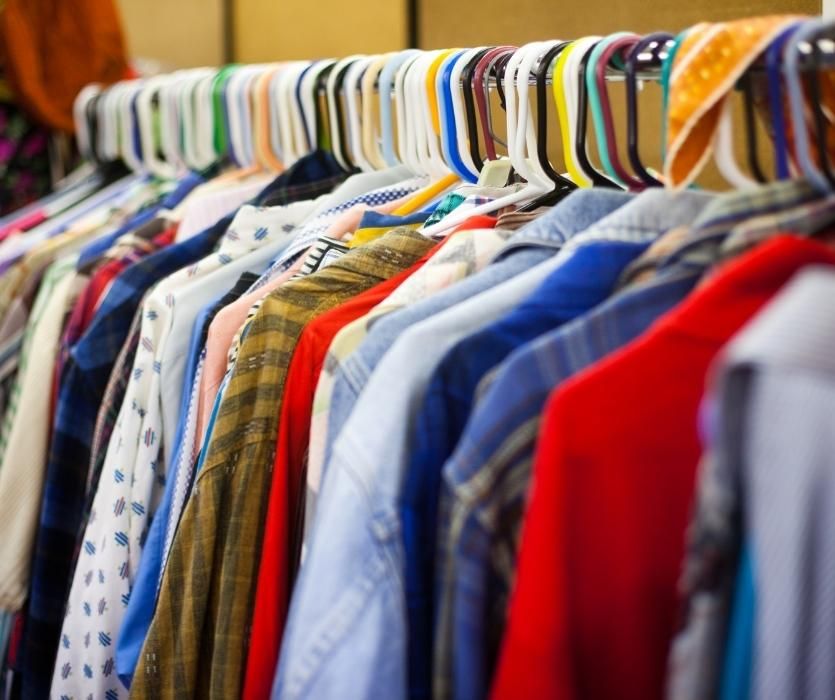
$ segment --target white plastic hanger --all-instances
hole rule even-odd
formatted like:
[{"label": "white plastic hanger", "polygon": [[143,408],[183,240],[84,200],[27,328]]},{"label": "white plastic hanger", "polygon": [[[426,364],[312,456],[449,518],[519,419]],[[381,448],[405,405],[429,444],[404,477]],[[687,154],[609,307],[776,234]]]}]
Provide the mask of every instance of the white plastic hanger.
[{"label": "white plastic hanger", "polygon": [[185,165],[182,152],[180,148],[180,123],[179,90],[184,78],[183,72],[175,72],[167,82],[160,87],[159,100],[159,113],[160,145],[166,161],[180,172],[185,169]]},{"label": "white plastic hanger", "polygon": [[420,172],[421,165],[417,155],[417,136],[413,133],[414,123],[414,117],[409,113],[413,106],[408,100],[407,91],[405,87],[411,66],[415,64],[422,56],[422,52],[416,51],[404,61],[395,77],[395,86],[394,90],[397,125],[398,154],[400,162],[406,165],[414,172]]},{"label": "white plastic hanger", "polygon": [[358,60],[349,67],[345,78],[344,89],[346,108],[346,130],[348,134],[349,147],[358,166],[365,172],[370,172],[375,169],[364,153],[362,138],[361,113],[359,84],[368,67],[378,56],[368,56]]},{"label": "white plastic hanger", "polygon": [[406,82],[407,98],[408,102],[411,106],[407,115],[411,117],[412,129],[415,140],[416,172],[420,174],[436,174],[438,169],[438,161],[443,168],[436,142],[434,153],[432,147],[434,137],[430,120],[429,103],[426,91],[426,78],[430,64],[436,59],[438,51],[429,51],[416,60],[410,67]]},{"label": "white plastic hanger", "polygon": [[336,63],[336,59],[325,59],[315,62],[309,71],[302,77],[301,92],[301,101],[306,129],[308,146],[303,153],[308,153],[318,148],[317,119],[317,97],[315,93],[315,87],[321,74]]},{"label": "white plastic hanger", "polygon": [[[420,53],[415,49],[409,49],[393,55],[383,68],[380,74],[379,81],[380,121],[381,144],[382,154],[386,164],[392,167],[398,165],[401,161],[395,150],[394,127],[395,119],[392,115],[392,107],[394,100],[392,93],[395,77],[403,65]],[[399,112],[396,116],[398,125],[400,124],[400,117]]]},{"label": "white plastic hanger", "polygon": [[155,117],[153,105],[154,97],[158,95],[160,88],[168,81],[168,76],[157,76],[149,79],[138,94],[136,104],[142,148],[142,161],[145,171],[162,179],[173,179],[177,176],[176,168],[158,157],[157,153],[158,147],[155,130]]},{"label": "white plastic hanger", "polygon": [[[430,237],[443,235],[460,225],[473,216],[486,215],[500,210],[508,206],[517,205],[546,193],[551,187],[543,187],[533,182],[529,182],[526,186],[514,192],[464,212],[454,211],[439,222],[422,230],[423,234]],[[525,51],[516,51],[510,59],[505,70],[506,80],[506,88],[505,92],[507,113],[506,112],[508,138],[514,138],[514,147],[516,137],[524,139],[524,135],[515,133],[519,127],[519,123],[516,105],[518,90],[508,82],[508,78],[517,76],[519,64],[524,56]],[[518,173],[520,162],[511,154],[511,161]],[[526,168],[523,162],[522,169]]]},{"label": "white plastic hanger", "polygon": [[299,61],[287,65],[281,73],[275,85],[276,93],[274,98],[278,109],[280,127],[279,131],[281,140],[280,152],[284,161],[288,165],[293,163],[300,158],[306,146],[306,137],[303,130],[302,122],[297,113],[298,107],[295,97],[295,87],[301,74],[309,64],[305,62]]},{"label": "white plastic hanger", "polygon": [[196,144],[200,163],[207,167],[218,159],[219,155],[215,149],[214,138],[214,110],[212,90],[217,71],[213,71],[199,82],[195,91]]},{"label": "white plastic hanger", "polygon": [[134,80],[123,84],[118,111],[120,126],[119,131],[120,137],[119,152],[121,160],[134,172],[142,172],[141,144],[137,143],[138,126],[134,106],[137,97],[142,88],[142,81]]},{"label": "white plastic hanger", "polygon": [[559,41],[531,42],[519,49],[522,55],[514,82],[517,88],[518,108],[517,126],[512,137],[508,133],[508,142],[514,164],[525,165],[521,170],[517,167],[517,172],[529,182],[534,183],[548,190],[554,185],[541,165],[537,156],[537,137],[530,112],[529,91],[529,76],[542,55],[556,45]]},{"label": "white plastic hanger", "polygon": [[[343,148],[345,151],[350,140],[348,133],[342,134],[337,126],[339,122],[337,113],[338,103],[342,98],[337,89],[337,84],[340,74],[348,69],[353,63],[362,59],[364,55],[356,54],[342,59],[335,64],[328,77],[327,90],[328,117],[331,127],[330,132],[332,151],[337,161],[346,171],[350,171],[353,167],[351,163],[345,162],[343,155]],[[347,140],[346,144],[342,144],[343,137]],[[345,83],[343,79],[343,87]]]},{"label": "white plastic hanger", "polygon": [[75,127],[76,137],[80,153],[85,160],[94,161],[95,157],[87,116],[87,108],[91,101],[97,96],[101,94],[102,86],[98,84],[89,84],[83,88],[77,95],[73,105],[73,115]]},{"label": "white plastic hanger", "polygon": [[378,103],[376,88],[382,70],[393,54],[389,53],[378,57],[369,65],[363,77],[361,85],[362,111],[362,136],[363,150],[366,157],[376,170],[384,169],[386,165],[380,146],[380,137],[377,131],[378,122],[375,116],[375,107]]}]

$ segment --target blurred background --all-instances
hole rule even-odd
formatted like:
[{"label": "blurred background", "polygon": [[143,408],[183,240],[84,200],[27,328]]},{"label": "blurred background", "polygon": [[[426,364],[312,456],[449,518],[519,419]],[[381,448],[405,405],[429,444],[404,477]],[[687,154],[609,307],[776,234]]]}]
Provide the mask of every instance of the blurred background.
[{"label": "blurred background", "polygon": [[384,52],[414,46],[431,49],[497,43],[519,44],[537,39],[566,38],[624,30],[647,32],[660,29],[675,31],[700,21],[716,21],[753,15],[777,13],[820,14],[822,0],[688,0],[679,3],[668,0],[584,0],[582,4],[544,0],[439,0],[321,0],[313,2],[292,2],[277,0],[118,0],[132,56],[159,62],[167,68],[213,65],[230,61],[250,62]]},{"label": "blurred background", "polygon": [[[380,53],[411,47],[428,49],[500,44],[522,44],[536,39],[569,38],[627,30],[643,33],[661,29],[674,32],[701,21],[714,21],[772,13],[817,14],[835,9],[835,0],[689,0],[680,3],[663,0],[583,0],[582,4],[537,0],[318,0],[299,2],[275,0],[72,0],[0,0],[0,216],[42,196],[78,163],[72,137],[72,103],[80,87],[90,82],[110,82],[139,73],[150,74],[197,66],[216,66],[231,62],[251,63]],[[654,162],[660,152],[660,89],[647,89],[641,96],[641,150],[654,155],[648,162]],[[623,106],[622,85],[611,86],[615,114]],[[701,182],[710,187],[721,183],[709,171]],[[770,152],[761,140],[763,163],[769,166]],[[558,137],[551,151],[559,158]],[[620,129],[626,120],[616,118]]]}]

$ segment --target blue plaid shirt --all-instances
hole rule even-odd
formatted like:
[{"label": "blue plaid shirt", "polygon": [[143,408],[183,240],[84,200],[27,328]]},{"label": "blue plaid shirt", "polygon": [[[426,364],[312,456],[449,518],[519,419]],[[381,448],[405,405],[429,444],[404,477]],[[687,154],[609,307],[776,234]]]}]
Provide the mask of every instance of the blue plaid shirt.
[{"label": "blue plaid shirt", "polygon": [[[158,281],[178,270],[194,263],[211,253],[234,218],[233,212],[199,235],[158,252],[130,267],[115,279],[87,332],[73,349],[62,378],[46,474],[39,528],[35,544],[29,596],[29,607],[22,648],[23,697],[47,697],[51,679],[77,547],[85,500],[85,486],[97,414],[111,371],[129,330],[132,320],[145,292]],[[259,205],[262,201],[288,203],[314,197],[329,191],[343,175],[322,165],[321,159],[314,156],[312,161],[302,159],[272,182],[255,200]]]}]

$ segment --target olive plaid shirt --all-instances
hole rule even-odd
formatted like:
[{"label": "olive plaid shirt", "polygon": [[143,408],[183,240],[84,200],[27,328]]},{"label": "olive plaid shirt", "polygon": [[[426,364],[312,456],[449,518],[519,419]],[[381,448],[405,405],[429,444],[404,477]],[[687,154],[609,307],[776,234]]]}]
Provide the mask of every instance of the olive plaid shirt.
[{"label": "olive plaid shirt", "polygon": [[293,351],[304,326],[319,315],[414,264],[434,243],[417,232],[397,229],[374,242],[354,250],[317,273],[283,285],[269,295],[254,318],[243,343],[213,430],[205,463],[197,477],[166,565],[157,609],[132,683],[131,698],[237,697],[240,693],[250,618],[265,519],[283,388]]}]

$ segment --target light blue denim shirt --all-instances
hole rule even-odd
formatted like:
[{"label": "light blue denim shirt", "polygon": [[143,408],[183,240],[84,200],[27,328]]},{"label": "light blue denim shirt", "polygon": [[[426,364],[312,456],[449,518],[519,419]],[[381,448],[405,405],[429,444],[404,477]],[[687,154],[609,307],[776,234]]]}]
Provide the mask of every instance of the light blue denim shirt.
[{"label": "light blue denim shirt", "polygon": [[[578,240],[651,240],[669,229],[691,222],[705,204],[705,196],[691,193],[673,194],[659,190],[644,193],[605,217],[593,216],[596,201],[611,201],[612,193],[584,193],[575,198],[573,220],[583,218],[584,226],[570,226],[572,219],[551,213],[536,228],[546,240],[557,241],[546,260],[524,271],[499,273],[466,299],[405,330],[377,365],[335,443],[311,535],[310,548],[295,589],[273,690],[273,698],[342,698],[348,691],[353,698],[404,698],[406,694],[407,662],[403,547],[396,505],[409,452],[410,431],[430,375],[451,345],[510,311],[570,256]],[[507,270],[507,263],[525,256],[520,245],[518,251],[492,267]],[[548,222],[563,224],[552,236],[547,236]],[[556,251],[571,239],[564,251]]]}]

